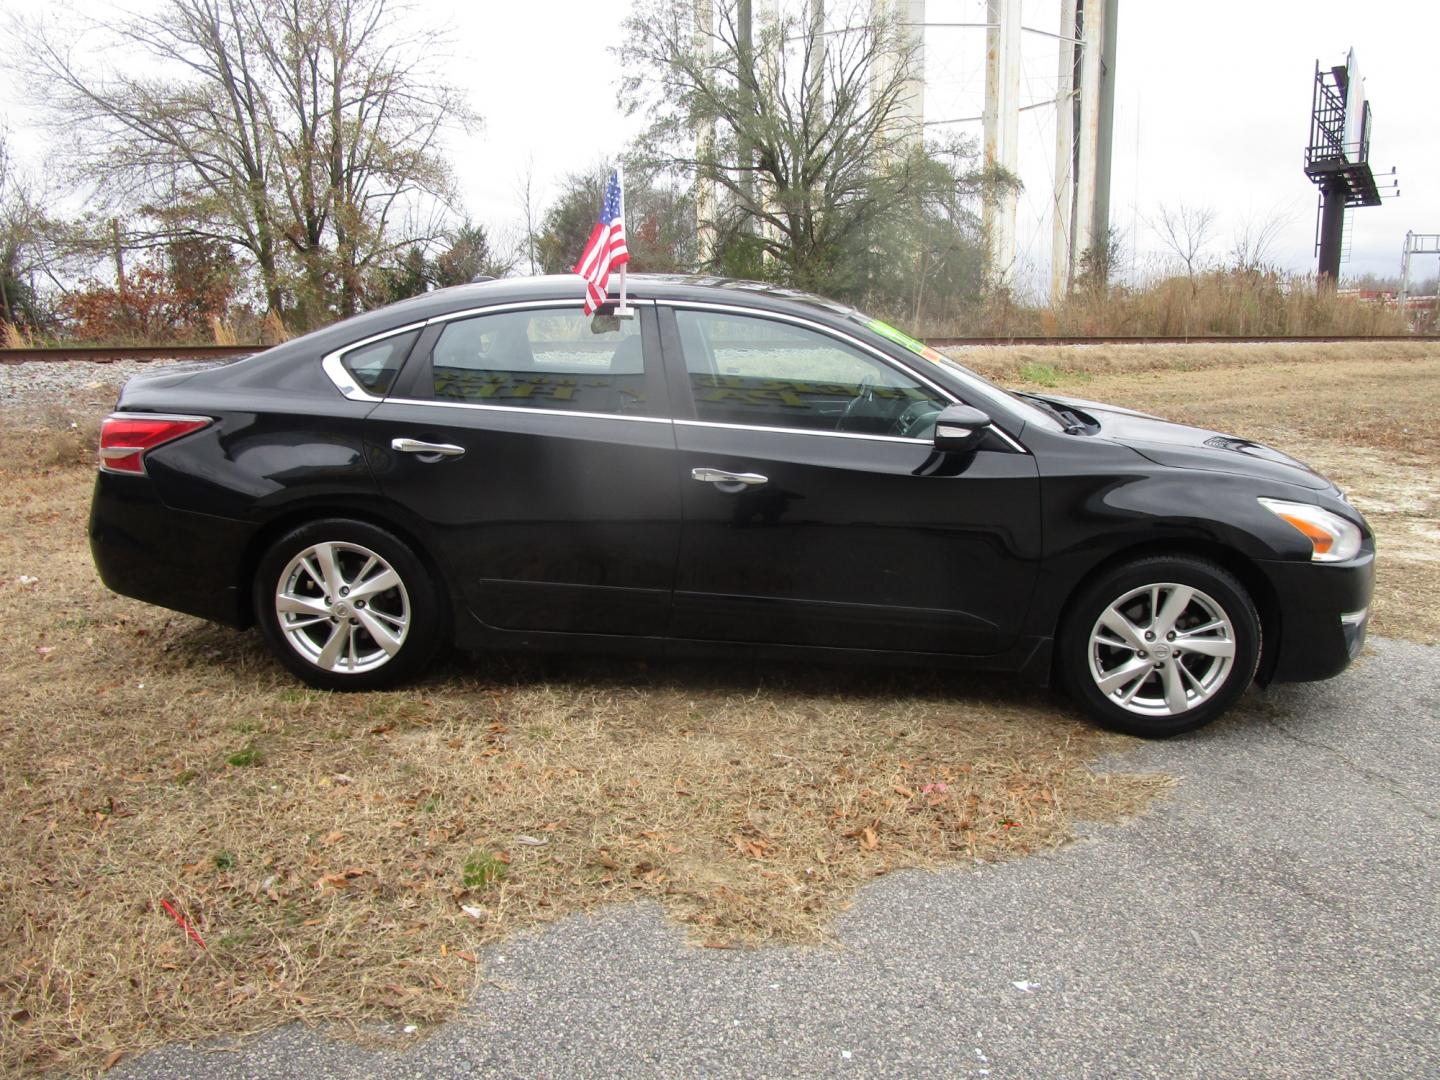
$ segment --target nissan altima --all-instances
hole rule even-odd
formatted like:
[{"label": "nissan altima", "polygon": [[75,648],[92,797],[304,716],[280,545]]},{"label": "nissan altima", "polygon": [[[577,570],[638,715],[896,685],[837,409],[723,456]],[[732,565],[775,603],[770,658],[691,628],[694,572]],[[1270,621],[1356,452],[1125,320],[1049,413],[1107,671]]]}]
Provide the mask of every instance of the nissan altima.
[{"label": "nissan altima", "polygon": [[445,644],[474,650],[597,650],[747,658],[765,656],[1008,670],[1040,683],[1057,682],[1099,723],[1144,736],[1174,735],[1215,719],[1254,681],[1322,679],[1340,673],[1362,648],[1373,583],[1374,539],[1364,519],[1331,482],[1268,446],[1107,405],[1005,390],[894,328],[839,303],[755,283],[632,275],[626,311],[613,302],[587,318],[578,277],[510,279],[444,289],[356,317],[225,366],[176,366],[130,380],[103,426],[89,532],[103,581],[118,593],[237,627],[256,626],[280,661],[309,685],[338,690],[378,689],[416,676]]}]

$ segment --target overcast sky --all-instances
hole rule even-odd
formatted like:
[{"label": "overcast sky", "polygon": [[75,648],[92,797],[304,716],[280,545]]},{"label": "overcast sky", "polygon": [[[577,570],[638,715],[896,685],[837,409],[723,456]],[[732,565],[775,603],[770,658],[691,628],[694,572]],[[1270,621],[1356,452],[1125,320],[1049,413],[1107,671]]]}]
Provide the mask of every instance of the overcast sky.
[{"label": "overcast sky", "polygon": [[[1161,249],[1147,223],[1160,205],[1211,206],[1218,214],[1213,250],[1219,257],[1242,222],[1280,215],[1287,222],[1272,255],[1293,270],[1314,269],[1315,190],[1301,172],[1315,62],[1342,63],[1348,48],[1356,48],[1374,114],[1370,157],[1377,173],[1398,166],[1401,198],[1353,213],[1349,259],[1342,273],[1397,274],[1405,230],[1440,233],[1440,88],[1433,59],[1440,36],[1440,2],[1433,0],[1212,0],[1121,0],[1119,23],[1112,221],[1122,231],[1127,260],[1143,273]],[[477,134],[450,139],[467,211],[495,230],[519,228],[521,184],[528,170],[542,206],[560,176],[617,154],[639,125],[623,117],[617,86],[624,60],[607,50],[620,42],[625,0],[539,0],[458,4],[415,0],[416,16],[452,29],[452,76],[485,120]],[[984,31],[935,25],[926,31],[927,121],[975,115],[983,93]],[[1052,177],[1053,110],[1035,108],[1023,117],[1019,242],[1030,280],[1041,279],[1049,258],[1049,226],[1043,215]],[[1055,42],[1039,34],[1025,35],[1025,100],[1053,98],[1056,63]],[[9,93],[0,98],[0,112],[32,161],[42,147],[12,78]],[[928,0],[928,23],[983,22],[985,0]],[[1052,33],[1057,28],[1058,0],[1025,0],[1023,24]],[[94,2],[65,5],[95,15],[114,15],[119,5]],[[1416,265],[1420,278],[1434,275],[1433,258]],[[957,127],[979,137],[978,123]],[[830,0],[834,12],[849,0]]]}]

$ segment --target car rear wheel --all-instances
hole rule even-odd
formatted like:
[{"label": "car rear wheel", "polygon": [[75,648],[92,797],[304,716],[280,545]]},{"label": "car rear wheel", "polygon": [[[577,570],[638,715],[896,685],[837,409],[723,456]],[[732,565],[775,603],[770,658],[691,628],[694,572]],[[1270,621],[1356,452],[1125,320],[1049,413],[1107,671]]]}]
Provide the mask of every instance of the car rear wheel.
[{"label": "car rear wheel", "polygon": [[256,619],[269,646],[287,667],[310,685],[330,690],[365,690],[389,686],[415,675],[429,663],[441,641],[443,605],[428,570],[408,546],[389,532],[365,522],[346,519],[327,519],[306,524],[281,537],[261,559],[253,589]]},{"label": "car rear wheel", "polygon": [[1254,677],[1261,647],[1261,627],[1255,605],[1241,583],[1219,565],[1188,557],[1149,557],[1110,570],[1086,587],[1066,616],[1057,644],[1060,679],[1070,695],[1104,726],[1143,737],[1163,737],[1197,729],[1220,715],[1244,692]]}]

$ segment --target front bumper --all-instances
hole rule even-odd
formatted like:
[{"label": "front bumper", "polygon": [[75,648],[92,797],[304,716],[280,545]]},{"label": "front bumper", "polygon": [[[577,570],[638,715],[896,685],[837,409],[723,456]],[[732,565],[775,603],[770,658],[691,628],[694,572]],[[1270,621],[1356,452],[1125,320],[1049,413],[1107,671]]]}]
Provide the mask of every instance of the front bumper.
[{"label": "front bumper", "polygon": [[1363,648],[1368,626],[1375,572],[1373,544],[1367,541],[1366,548],[1354,559],[1342,564],[1278,561],[1261,563],[1261,568],[1274,587],[1278,608],[1278,642],[1266,641],[1265,647],[1278,649],[1271,678],[1275,681],[1312,681],[1331,677],[1344,670]]}]

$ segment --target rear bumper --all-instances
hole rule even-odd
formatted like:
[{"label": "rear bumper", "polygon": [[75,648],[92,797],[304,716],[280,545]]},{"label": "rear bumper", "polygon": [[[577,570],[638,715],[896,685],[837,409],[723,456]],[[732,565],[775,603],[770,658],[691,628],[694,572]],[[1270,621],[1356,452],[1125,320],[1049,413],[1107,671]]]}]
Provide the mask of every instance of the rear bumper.
[{"label": "rear bumper", "polygon": [[233,626],[246,627],[252,619],[242,583],[247,549],[254,532],[253,527],[226,519],[171,509],[158,498],[148,477],[98,473],[88,526],[92,556],[104,584],[113,591],[142,601]]},{"label": "rear bumper", "polygon": [[1289,562],[1268,562],[1260,565],[1275,588],[1279,611],[1278,653],[1272,677],[1276,681],[1310,681],[1332,677],[1345,669],[1364,647],[1374,583],[1374,550],[1369,546],[1353,561],[1335,565]]}]

